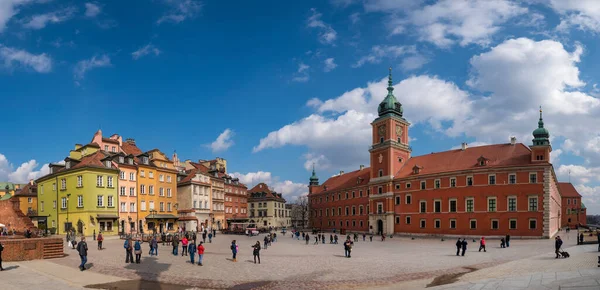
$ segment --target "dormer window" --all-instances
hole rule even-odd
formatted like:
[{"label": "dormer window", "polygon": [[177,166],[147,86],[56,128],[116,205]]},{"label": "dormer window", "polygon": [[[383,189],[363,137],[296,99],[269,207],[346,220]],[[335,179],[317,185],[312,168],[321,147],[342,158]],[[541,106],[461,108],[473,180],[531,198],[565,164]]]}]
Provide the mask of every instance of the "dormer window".
[{"label": "dormer window", "polygon": [[132,158],[128,158],[128,163],[131,165],[133,165],[133,159]]},{"label": "dormer window", "polygon": [[419,174],[419,173],[422,168],[423,167],[421,167],[417,165],[416,165],[411,169],[413,170],[413,174]]},{"label": "dormer window", "polygon": [[144,164],[146,164],[147,166],[148,162],[148,157],[144,156],[142,159]]},{"label": "dormer window", "polygon": [[489,161],[490,160],[482,156],[480,156],[477,160],[477,164],[480,166],[486,166],[488,163]]},{"label": "dormer window", "polygon": [[106,160],[105,162],[105,166],[109,168],[113,167],[111,165],[112,162],[110,160]]},{"label": "dormer window", "polygon": [[67,161],[65,166],[67,170],[68,169],[71,167],[71,161]]},{"label": "dormer window", "polygon": [[121,156],[119,158],[119,163],[124,163],[124,158],[125,157]]}]

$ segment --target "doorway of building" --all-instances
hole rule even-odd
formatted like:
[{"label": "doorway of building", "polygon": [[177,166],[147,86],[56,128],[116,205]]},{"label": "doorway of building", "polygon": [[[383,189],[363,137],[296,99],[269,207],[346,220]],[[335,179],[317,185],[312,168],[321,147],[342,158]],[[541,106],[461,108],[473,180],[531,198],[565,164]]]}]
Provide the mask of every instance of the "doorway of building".
[{"label": "doorway of building", "polygon": [[383,233],[383,222],[380,218],[377,222],[377,231],[378,235],[384,234]]},{"label": "doorway of building", "polygon": [[82,221],[80,220],[78,220],[77,225],[77,230],[78,234],[81,234],[79,235],[83,234],[84,226]]},{"label": "doorway of building", "polygon": [[125,221],[123,220],[121,220],[121,224],[120,228],[121,234],[125,234],[125,227],[124,225]]},{"label": "doorway of building", "polygon": [[164,231],[164,224],[162,223],[160,223],[159,230],[160,233],[163,233]]}]

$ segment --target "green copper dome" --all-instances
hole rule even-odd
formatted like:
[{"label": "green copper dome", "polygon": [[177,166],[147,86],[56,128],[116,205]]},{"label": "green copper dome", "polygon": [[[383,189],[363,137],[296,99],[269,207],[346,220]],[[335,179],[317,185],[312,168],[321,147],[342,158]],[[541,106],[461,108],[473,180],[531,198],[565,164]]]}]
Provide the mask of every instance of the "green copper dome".
[{"label": "green copper dome", "polygon": [[544,124],[542,116],[542,110],[540,106],[540,117],[538,123],[538,128],[533,131],[533,137],[534,135],[533,144],[534,146],[539,145],[550,145],[549,137],[550,137],[549,131],[545,128],[544,129]]},{"label": "green copper dome", "polygon": [[392,74],[391,71],[393,69],[389,68],[388,87],[388,93],[384,100],[379,104],[378,112],[379,116],[382,116],[389,113],[398,115],[402,118],[403,112],[402,105],[397,100],[393,94]]},{"label": "green copper dome", "polygon": [[315,168],[314,170],[314,165],[313,163],[313,167],[312,176],[310,178],[310,183],[308,184],[313,185],[317,185],[319,184],[319,180],[317,176],[316,175]]}]

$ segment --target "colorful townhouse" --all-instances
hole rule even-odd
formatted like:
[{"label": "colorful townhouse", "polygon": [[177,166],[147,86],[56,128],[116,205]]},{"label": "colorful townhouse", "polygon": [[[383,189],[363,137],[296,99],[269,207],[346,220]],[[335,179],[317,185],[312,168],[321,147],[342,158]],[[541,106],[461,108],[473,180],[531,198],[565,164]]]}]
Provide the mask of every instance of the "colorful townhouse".
[{"label": "colorful townhouse", "polygon": [[243,223],[248,221],[247,210],[248,205],[247,198],[247,187],[242,183],[240,183],[238,178],[234,178],[228,175],[227,174],[224,178],[225,198],[225,219],[228,226],[232,223]]},{"label": "colorful townhouse", "polygon": [[211,208],[212,204],[211,177],[205,171],[195,168],[182,172],[178,180],[178,191],[177,189],[179,208],[179,225],[187,230],[193,230],[204,231],[212,226],[212,213]]},{"label": "colorful townhouse", "polygon": [[118,178],[119,170],[111,159],[111,154],[100,149],[98,144],[92,143],[84,146],[77,144],[66,159],[64,164],[50,164],[50,173],[36,180],[38,187],[38,215],[44,217],[50,230],[59,234],[65,234],[68,230],[73,229],[79,234],[90,236],[94,233],[102,232],[106,235],[115,235],[119,232],[117,228],[118,212],[117,204],[118,200]]},{"label": "colorful townhouse", "polygon": [[266,183],[259,183],[248,191],[249,196],[248,203],[249,205],[250,223],[255,223],[258,228],[279,228],[291,226],[291,209],[286,206],[286,201],[282,196],[282,194],[271,190]]},{"label": "colorful townhouse", "polygon": [[[37,211],[38,207],[37,202],[37,184],[32,179],[20,189],[15,192],[15,196],[18,197],[21,212],[29,217],[33,217],[37,216]],[[32,220],[35,221],[35,219]]]}]

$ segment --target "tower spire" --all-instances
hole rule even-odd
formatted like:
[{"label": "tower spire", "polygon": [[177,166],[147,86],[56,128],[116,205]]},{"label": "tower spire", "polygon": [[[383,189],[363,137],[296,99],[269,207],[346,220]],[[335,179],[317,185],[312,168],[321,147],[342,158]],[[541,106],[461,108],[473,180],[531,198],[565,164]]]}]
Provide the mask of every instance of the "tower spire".
[{"label": "tower spire", "polygon": [[539,109],[540,115],[540,117],[538,123],[538,128],[543,128],[544,126],[542,114],[542,108],[540,105],[540,111]]},{"label": "tower spire", "polygon": [[388,95],[392,95],[393,93],[394,87],[393,89],[392,73],[392,69],[390,66],[389,71],[388,82],[388,86],[387,91],[388,89]]},{"label": "tower spire", "polygon": [[315,169],[315,165],[313,161],[313,167],[312,176],[310,177],[310,181],[309,185],[312,186],[317,186],[319,184],[318,177],[316,175]]}]

